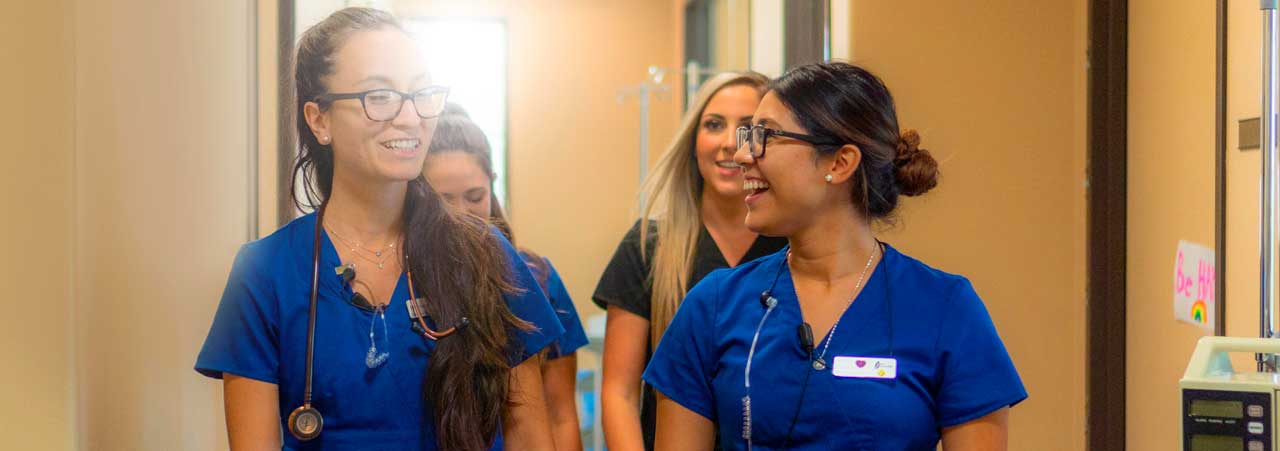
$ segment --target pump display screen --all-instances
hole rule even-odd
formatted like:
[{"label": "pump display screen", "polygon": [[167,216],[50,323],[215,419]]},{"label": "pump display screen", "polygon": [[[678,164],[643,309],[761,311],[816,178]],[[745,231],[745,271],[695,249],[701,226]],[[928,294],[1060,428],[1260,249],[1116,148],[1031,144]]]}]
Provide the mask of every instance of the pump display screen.
[{"label": "pump display screen", "polygon": [[1190,451],[1238,451],[1244,448],[1243,438],[1236,436],[1206,435],[1193,435],[1191,439]]},{"label": "pump display screen", "polygon": [[1215,400],[1193,400],[1190,402],[1189,415],[1195,417],[1207,417],[1230,418],[1239,419],[1243,418],[1243,403],[1239,401]]}]

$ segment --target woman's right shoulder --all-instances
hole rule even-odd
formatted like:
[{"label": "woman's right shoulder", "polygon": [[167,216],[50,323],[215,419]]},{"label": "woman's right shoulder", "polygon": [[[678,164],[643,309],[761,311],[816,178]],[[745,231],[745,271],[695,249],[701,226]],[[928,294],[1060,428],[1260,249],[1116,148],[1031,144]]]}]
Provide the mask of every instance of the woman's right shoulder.
[{"label": "woman's right shoulder", "polygon": [[316,219],[314,212],[294,219],[267,236],[245,243],[238,250],[233,268],[233,272],[246,270],[259,272],[263,269],[275,266],[282,262],[277,260],[291,260],[291,256],[304,247],[309,251],[314,246],[314,228]]},{"label": "woman's right shoulder", "polygon": [[638,247],[641,239],[642,222],[644,225],[646,240],[651,245],[655,243],[658,235],[658,222],[655,220],[646,220],[637,219],[625,234],[622,240],[624,244],[633,245]]}]

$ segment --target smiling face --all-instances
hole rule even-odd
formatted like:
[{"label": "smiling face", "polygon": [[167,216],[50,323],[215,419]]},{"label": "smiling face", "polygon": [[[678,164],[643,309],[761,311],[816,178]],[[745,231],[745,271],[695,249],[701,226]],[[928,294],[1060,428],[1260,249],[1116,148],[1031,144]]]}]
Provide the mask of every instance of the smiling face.
[{"label": "smiling face", "polygon": [[704,191],[709,190],[716,196],[737,199],[744,194],[740,170],[733,158],[736,147],[736,129],[740,126],[749,126],[753,113],[760,101],[761,90],[745,83],[723,87],[711,97],[701,114],[695,140],[695,152],[698,169],[704,181]]},{"label": "smiling face", "polygon": [[471,214],[487,220],[491,217],[491,202],[490,187],[492,180],[489,174],[485,173],[475,157],[463,151],[443,151],[438,153],[434,152],[427,159],[424,174],[431,187],[442,196],[445,201]]},{"label": "smiling face", "polygon": [[[403,102],[399,114],[389,121],[373,121],[367,116],[360,99],[344,99],[334,101],[322,110],[316,102],[306,103],[306,119],[320,143],[330,142],[334,153],[335,178],[351,179],[357,183],[402,182],[414,179],[420,174],[425,155],[425,146],[430,141],[437,119],[422,119],[412,102]],[[430,81],[424,60],[414,42],[403,32],[391,26],[352,34],[333,55],[333,71],[324,80],[328,93],[354,93],[377,89],[390,89],[411,94],[428,86]]]},{"label": "smiling face", "polygon": [[[809,225],[831,202],[830,191],[823,177],[829,173],[822,168],[830,168],[832,158],[823,156],[815,158],[815,149],[812,144],[797,139],[780,136],[772,136],[767,139],[764,155],[759,159],[752,158],[747,145],[734,154],[735,160],[741,165],[747,210],[746,225],[752,231],[771,236],[789,236]],[[791,111],[778,99],[775,93],[770,92],[762,99],[753,119],[753,124],[762,124],[768,128],[807,135],[808,131],[799,125]]]}]

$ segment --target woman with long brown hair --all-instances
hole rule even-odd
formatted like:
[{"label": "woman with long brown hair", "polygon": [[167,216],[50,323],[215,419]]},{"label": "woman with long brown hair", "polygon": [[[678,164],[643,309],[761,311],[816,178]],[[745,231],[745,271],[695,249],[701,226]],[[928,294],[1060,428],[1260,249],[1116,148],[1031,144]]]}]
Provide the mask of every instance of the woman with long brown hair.
[{"label": "woman with long brown hair", "polygon": [[391,14],[371,9],[350,8],[338,11],[305,32],[299,40],[294,73],[299,158],[294,173],[301,175],[306,189],[293,195],[296,203],[317,209],[261,240],[246,244],[240,251],[196,367],[204,375],[223,379],[228,433],[232,450],[287,449],[428,449],[477,450],[498,448],[550,450],[551,443],[537,354],[561,334],[562,328],[534,279],[507,240],[482,221],[447,208],[421,177],[422,164],[448,89],[432,85],[416,45]]},{"label": "woman with long brown hair", "polygon": [[651,388],[639,380],[650,355],[689,287],[714,269],[734,266],[774,252],[784,246],[786,241],[759,235],[742,225],[746,213],[738,165],[732,158],[736,147],[735,128],[748,123],[765,90],[767,79],[758,73],[722,73],[708,79],[696,93],[693,107],[685,114],[678,132],[643,187],[645,207],[636,223],[624,237],[598,283],[592,301],[608,311],[601,392],[603,424],[609,449],[616,451],[653,449],[655,402]]},{"label": "woman with long brown hair", "polygon": [[[424,168],[425,179],[443,199],[461,210],[486,219],[500,230],[515,245],[514,233],[493,190],[495,175],[489,142],[483,131],[462,108],[450,102],[439,119]],[[581,451],[582,447],[576,400],[577,350],[588,343],[581,321],[563,280],[549,259],[523,247],[518,247],[520,254],[551,303],[565,331],[563,335],[544,352],[542,373],[549,418],[557,451]]]}]

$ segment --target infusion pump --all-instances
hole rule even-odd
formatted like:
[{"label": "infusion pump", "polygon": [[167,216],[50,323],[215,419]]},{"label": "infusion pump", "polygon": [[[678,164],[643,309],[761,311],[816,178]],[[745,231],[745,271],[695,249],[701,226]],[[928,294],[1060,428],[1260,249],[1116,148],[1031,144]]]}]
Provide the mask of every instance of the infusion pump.
[{"label": "infusion pump", "polygon": [[1276,396],[1280,388],[1280,374],[1268,372],[1237,372],[1232,367],[1227,355],[1234,353],[1280,354],[1280,339],[1221,337],[1211,336],[1200,339],[1180,382],[1182,405],[1182,442],[1184,451],[1276,451],[1277,435]]}]

